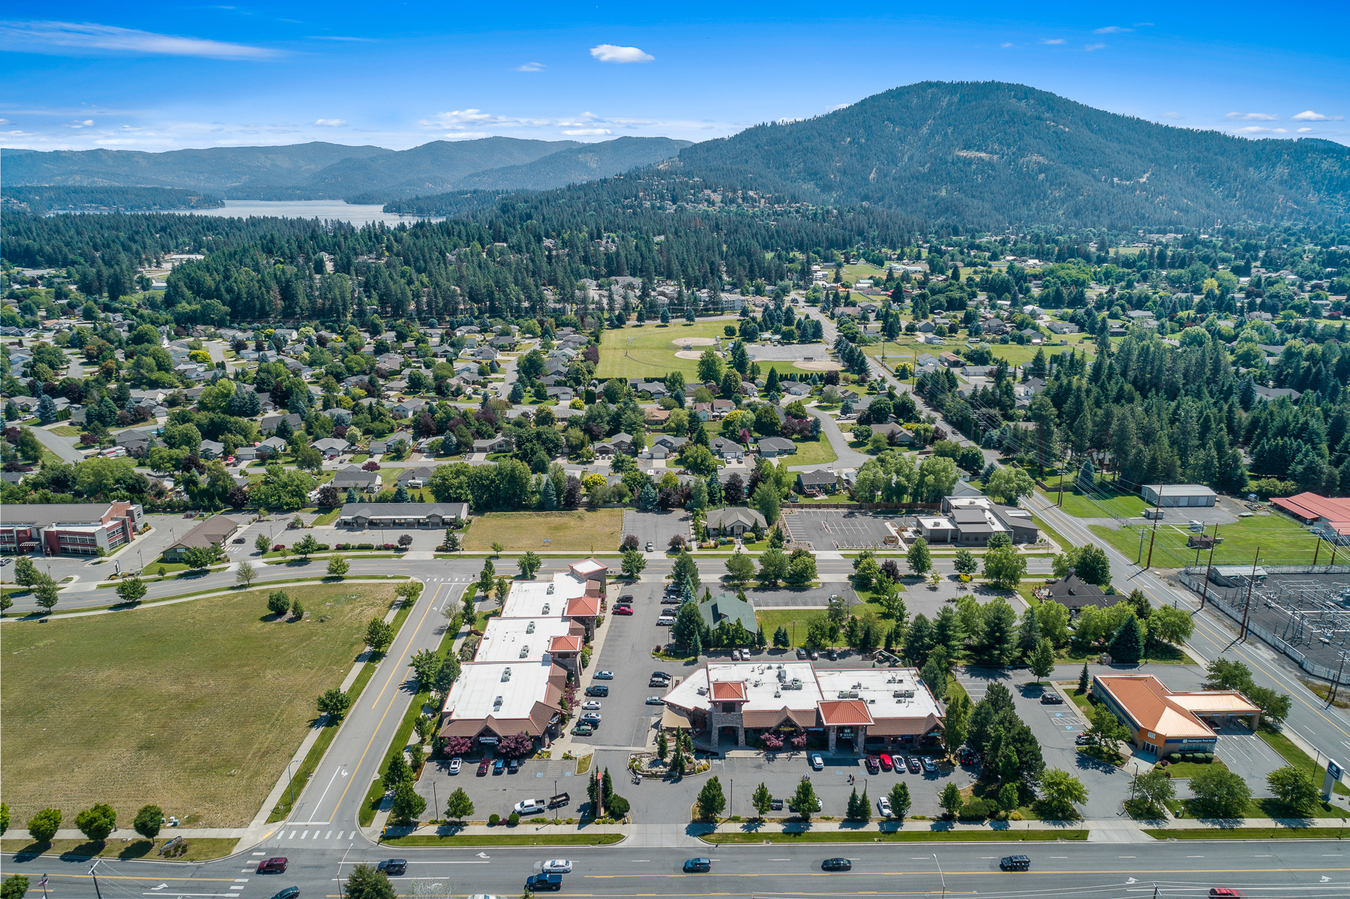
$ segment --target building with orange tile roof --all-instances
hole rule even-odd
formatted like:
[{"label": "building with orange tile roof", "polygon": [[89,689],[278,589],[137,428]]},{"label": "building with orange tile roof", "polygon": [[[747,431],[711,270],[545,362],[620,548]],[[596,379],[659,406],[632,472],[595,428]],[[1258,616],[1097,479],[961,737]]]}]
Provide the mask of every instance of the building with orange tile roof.
[{"label": "building with orange tile roof", "polygon": [[1213,752],[1217,743],[1216,728],[1240,721],[1255,731],[1260,719],[1260,709],[1238,691],[1172,691],[1152,675],[1105,676],[1099,675],[1093,678],[1092,695],[1101,702],[1131,730],[1131,744],[1162,758],[1174,752]]}]

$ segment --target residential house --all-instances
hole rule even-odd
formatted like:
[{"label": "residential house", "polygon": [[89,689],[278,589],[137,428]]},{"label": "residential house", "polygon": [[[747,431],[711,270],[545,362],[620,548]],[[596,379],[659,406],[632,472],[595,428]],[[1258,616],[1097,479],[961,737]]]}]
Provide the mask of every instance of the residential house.
[{"label": "residential house", "polygon": [[748,531],[752,531],[757,524],[761,529],[768,528],[762,513],[746,507],[727,507],[725,508],[708,510],[705,521],[706,528],[710,534],[741,537]]},{"label": "residential house", "polygon": [[806,472],[799,472],[797,476],[797,491],[805,496],[834,493],[839,489],[839,478],[834,472],[823,469]]},{"label": "residential house", "polygon": [[779,456],[795,454],[797,450],[795,443],[790,439],[779,437],[764,437],[757,440],[757,451],[760,456],[766,458],[775,458]]},{"label": "residential house", "polygon": [[365,471],[355,466],[350,466],[338,471],[330,483],[339,490],[355,489],[359,491],[372,492],[378,492],[381,480],[378,472],[372,471]]},{"label": "residential house", "polygon": [[223,516],[214,516],[199,521],[188,533],[167,548],[162,555],[164,561],[172,563],[185,561],[189,549],[213,546],[222,547],[228,538],[238,529],[239,523],[233,519]]},{"label": "residential house", "polygon": [[1121,599],[1118,595],[1107,595],[1099,586],[1085,582],[1072,571],[1067,575],[1033,590],[1034,595],[1043,600],[1056,602],[1068,609],[1072,618],[1076,618],[1086,606],[1093,606],[1105,609]]},{"label": "residential house", "polygon": [[476,454],[483,453],[492,453],[511,452],[513,448],[513,442],[509,437],[499,436],[493,438],[474,440],[471,451]]},{"label": "residential house", "polygon": [[340,438],[330,437],[318,440],[313,442],[313,447],[321,452],[326,459],[334,459],[341,455],[350,451],[351,446],[347,441]]},{"label": "residential house", "polygon": [[744,461],[745,448],[740,443],[721,437],[710,440],[710,449],[714,456],[729,461]]}]

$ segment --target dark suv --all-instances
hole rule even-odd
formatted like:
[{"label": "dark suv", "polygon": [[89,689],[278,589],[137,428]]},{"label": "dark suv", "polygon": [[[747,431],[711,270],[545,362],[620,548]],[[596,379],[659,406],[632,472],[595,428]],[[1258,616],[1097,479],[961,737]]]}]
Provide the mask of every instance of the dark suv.
[{"label": "dark suv", "polygon": [[288,859],[284,857],[276,857],[263,860],[258,864],[257,871],[258,874],[278,873],[284,873],[287,867]]},{"label": "dark suv", "polygon": [[590,685],[585,691],[585,695],[591,697],[607,697],[609,694],[609,687],[606,685]]},{"label": "dark suv", "polygon": [[1000,868],[1005,871],[1025,871],[1029,870],[1030,858],[1024,855],[1016,855],[1014,856],[1003,857],[1000,861]]},{"label": "dark suv", "polygon": [[406,873],[407,863],[407,859],[389,859],[378,863],[377,870],[382,871],[386,874],[392,876],[398,876]]}]

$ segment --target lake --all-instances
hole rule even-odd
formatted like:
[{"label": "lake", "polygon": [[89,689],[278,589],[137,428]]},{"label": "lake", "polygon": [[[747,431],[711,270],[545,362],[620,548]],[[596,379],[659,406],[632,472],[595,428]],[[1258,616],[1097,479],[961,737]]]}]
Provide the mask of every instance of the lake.
[{"label": "lake", "polygon": [[372,222],[380,222],[392,226],[402,223],[412,224],[424,220],[439,221],[443,218],[429,218],[385,213],[380,205],[348,204],[338,200],[286,201],[226,200],[224,208],[201,210],[182,210],[182,214],[196,214],[223,217],[266,216],[343,221],[359,227]]}]

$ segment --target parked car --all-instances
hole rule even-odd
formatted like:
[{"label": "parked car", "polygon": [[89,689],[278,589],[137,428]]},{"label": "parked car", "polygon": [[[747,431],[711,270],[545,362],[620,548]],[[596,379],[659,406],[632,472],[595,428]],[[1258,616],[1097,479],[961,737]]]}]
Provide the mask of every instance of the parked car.
[{"label": "parked car", "polygon": [[521,766],[520,759],[513,758],[508,760],[507,765],[508,774],[517,774]]},{"label": "parked car", "polygon": [[918,757],[912,756],[907,759],[907,766],[912,773],[920,773],[922,769],[921,763]]},{"label": "parked car", "polygon": [[880,767],[878,758],[874,756],[867,756],[864,761],[866,769],[870,775],[874,775],[879,773]]},{"label": "parked car", "polygon": [[836,857],[826,859],[822,862],[821,867],[823,871],[850,871],[852,866],[851,861],[845,857]]},{"label": "parked car", "polygon": [[877,801],[877,805],[878,813],[884,817],[891,817],[893,814],[892,807],[887,797],[880,797]]},{"label": "parked car", "polygon": [[1052,692],[1047,692],[1041,695],[1040,700],[1041,704],[1063,704],[1064,700],[1058,693]]},{"label": "parked car", "polygon": [[839,657],[837,650],[832,649],[828,652],[827,657],[829,661],[838,661]]},{"label": "parked car", "polygon": [[634,614],[634,611],[632,607],[628,605],[620,605],[615,607],[614,612],[615,615],[626,616],[630,616]]},{"label": "parked car", "polygon": [[462,758],[459,757],[455,757],[450,760],[449,767],[449,775],[458,775],[462,768]]},{"label": "parked car", "polygon": [[578,736],[591,736],[594,732],[594,728],[589,723],[581,722],[573,727],[572,734]]},{"label": "parked car", "polygon": [[617,603],[623,605],[631,605],[634,600],[634,594],[626,594],[618,597]]},{"label": "parked car", "polygon": [[477,776],[486,776],[488,772],[490,764],[489,760],[485,758],[480,763],[477,770]]},{"label": "parked car", "polygon": [[975,752],[968,747],[962,747],[958,754],[958,760],[963,765],[972,765],[977,763],[978,757]]},{"label": "parked car", "polygon": [[893,770],[894,766],[892,757],[889,754],[883,753],[878,758],[880,769],[888,772]]},{"label": "parked car", "polygon": [[676,621],[676,618],[673,614],[664,613],[657,619],[656,624],[659,626],[673,626]]},{"label": "parked car", "polygon": [[646,552],[654,552],[654,544],[650,541],[646,543]]},{"label": "parked car", "polygon": [[501,775],[504,771],[505,767],[505,761],[501,758],[496,758],[493,762],[493,776]]},{"label": "parked car", "polygon": [[690,858],[685,861],[683,865],[683,870],[685,873],[698,872],[709,872],[711,868],[711,860],[707,858]]},{"label": "parked car", "polygon": [[602,707],[602,702],[595,700],[588,700],[582,704],[582,709],[585,711],[599,711]]},{"label": "parked car", "polygon": [[526,892],[549,891],[557,891],[561,889],[563,877],[559,874],[541,874],[528,877],[525,886]]},{"label": "parked car", "polygon": [[819,661],[819,655],[817,650],[811,649],[808,654],[811,661]]},{"label": "parked car", "polygon": [[614,677],[614,672],[607,670],[600,670],[593,675],[593,679],[598,680],[612,680]]},{"label": "parked car", "polygon": [[771,810],[776,811],[782,811],[784,808],[784,800],[780,798],[772,798],[770,804]]},{"label": "parked car", "polygon": [[921,762],[923,769],[926,773],[934,773],[936,770],[936,765],[933,759],[926,756],[921,758]]},{"label": "parked car", "polygon": [[668,681],[671,679],[671,675],[666,672],[657,670],[650,675],[651,679],[658,679]]},{"label": "parked car", "polygon": [[664,705],[664,701],[662,697],[653,695],[647,697],[644,704],[651,705]]},{"label": "parked car", "polygon": [[804,660],[808,658],[807,650],[799,646],[796,650],[796,658],[800,660]]},{"label": "parked car", "polygon": [[1085,733],[1080,733],[1075,738],[1075,745],[1080,746],[1091,745],[1094,739]]},{"label": "parked car", "polygon": [[513,812],[522,815],[539,813],[546,810],[546,803],[544,799],[528,799],[516,803],[513,807]]},{"label": "parked car", "polygon": [[810,765],[813,770],[823,770],[824,764],[823,757],[817,753],[812,753],[809,759]]},{"label": "parked car", "polygon": [[275,857],[260,861],[257,867],[257,874],[284,873],[288,864],[288,859],[285,857]]},{"label": "parked car", "polygon": [[567,860],[557,859],[555,860],[549,860],[542,863],[542,873],[561,874],[567,874],[572,872],[572,863]]},{"label": "parked car", "polygon": [[1005,856],[1000,861],[1000,868],[1005,871],[1024,871],[1029,870],[1030,860],[1028,856],[1023,855]]},{"label": "parked car", "polygon": [[407,859],[389,859],[380,862],[377,866],[377,870],[382,871],[388,875],[395,876],[406,874],[407,864]]},{"label": "parked car", "polygon": [[594,684],[585,689],[585,695],[589,697],[607,697],[609,694],[609,687],[606,685],[594,685]]},{"label": "parked car", "polygon": [[592,724],[593,726],[600,723],[602,719],[602,715],[598,712],[585,712],[580,716],[579,720],[583,722]]}]

